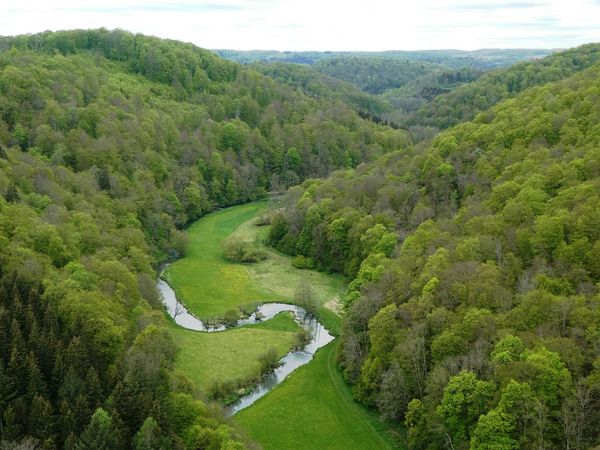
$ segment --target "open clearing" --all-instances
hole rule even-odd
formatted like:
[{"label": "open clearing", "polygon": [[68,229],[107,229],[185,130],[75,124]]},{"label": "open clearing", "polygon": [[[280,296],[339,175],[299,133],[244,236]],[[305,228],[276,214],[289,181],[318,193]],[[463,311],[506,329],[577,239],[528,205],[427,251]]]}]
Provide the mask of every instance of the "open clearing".
[{"label": "open clearing", "polygon": [[322,305],[341,294],[346,286],[343,276],[322,273],[317,271],[296,269],[291,264],[291,258],[267,248],[268,258],[258,263],[250,264],[233,263],[224,259],[222,253],[222,241],[232,234],[243,236],[246,240],[264,239],[269,227],[256,227],[252,219],[260,212],[267,208],[268,202],[255,202],[250,204],[235,206],[210,214],[199,220],[188,229],[189,243],[187,255],[169,266],[164,276],[175,291],[178,297],[189,310],[201,318],[219,317],[232,308],[251,309],[256,305],[268,301],[293,301],[295,288],[304,280],[310,283],[316,295],[318,302]]}]

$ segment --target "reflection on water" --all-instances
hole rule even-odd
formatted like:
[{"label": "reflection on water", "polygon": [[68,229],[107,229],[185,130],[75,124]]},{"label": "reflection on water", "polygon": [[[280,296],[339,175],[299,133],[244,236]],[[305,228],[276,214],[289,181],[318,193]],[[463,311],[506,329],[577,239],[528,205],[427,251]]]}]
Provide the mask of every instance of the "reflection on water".
[{"label": "reflection on water", "polygon": [[[242,397],[227,408],[228,415],[232,415],[252,404],[280,383],[292,372],[312,359],[315,352],[320,348],[331,342],[334,338],[323,325],[313,318],[308,318],[305,310],[299,306],[283,303],[265,303],[247,318],[239,320],[231,328],[239,327],[256,323],[270,319],[282,312],[292,312],[297,323],[309,331],[312,337],[310,342],[301,350],[292,351],[280,360],[281,365],[273,372],[264,378],[260,382],[252,392]],[[227,329],[224,325],[210,326],[191,314],[177,299],[174,291],[164,280],[159,279],[157,285],[168,312],[178,325],[191,330],[207,332],[219,332]]]}]

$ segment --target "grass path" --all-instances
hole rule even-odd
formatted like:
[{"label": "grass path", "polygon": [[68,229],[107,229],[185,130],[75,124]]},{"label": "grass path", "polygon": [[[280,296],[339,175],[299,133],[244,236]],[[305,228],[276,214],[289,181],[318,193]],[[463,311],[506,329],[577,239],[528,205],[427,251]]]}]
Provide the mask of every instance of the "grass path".
[{"label": "grass path", "polygon": [[354,417],[358,423],[365,427],[371,434],[374,441],[378,441],[381,448],[391,448],[389,441],[383,438],[380,431],[376,430],[372,423],[372,419],[370,420],[365,417],[365,412],[363,407],[358,405],[354,399],[347,385],[343,379],[339,369],[335,363],[335,351],[329,351],[327,359],[327,366],[329,378],[336,389],[341,400],[343,400],[346,405],[346,411]]}]

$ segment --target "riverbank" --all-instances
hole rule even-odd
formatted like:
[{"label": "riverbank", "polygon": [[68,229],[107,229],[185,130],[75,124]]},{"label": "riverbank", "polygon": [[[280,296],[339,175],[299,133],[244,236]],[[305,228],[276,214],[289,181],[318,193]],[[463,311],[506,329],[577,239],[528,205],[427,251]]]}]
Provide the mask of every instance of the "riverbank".
[{"label": "riverbank", "polygon": [[280,385],[249,408],[235,415],[236,420],[265,450],[325,448],[329,450],[369,450],[399,448],[389,435],[389,428],[374,415],[352,399],[351,389],[345,382],[335,362],[337,340],[319,350],[310,364],[300,368],[292,374]]}]

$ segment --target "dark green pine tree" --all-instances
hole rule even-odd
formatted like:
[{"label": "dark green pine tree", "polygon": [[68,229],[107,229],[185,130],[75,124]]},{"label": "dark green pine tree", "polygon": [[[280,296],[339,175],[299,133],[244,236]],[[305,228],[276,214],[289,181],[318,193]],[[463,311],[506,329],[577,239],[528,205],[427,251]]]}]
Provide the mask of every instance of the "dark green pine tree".
[{"label": "dark green pine tree", "polygon": [[161,431],[159,425],[152,417],[147,417],[142,426],[135,436],[134,439],[135,450],[162,450],[170,447],[167,440],[161,436]]},{"label": "dark green pine tree", "polygon": [[62,441],[65,441],[65,448],[71,436],[76,437],[74,433],[75,431],[76,423],[77,423],[73,413],[67,401],[63,400],[60,405],[59,414],[59,419],[57,425],[57,431]]},{"label": "dark green pine tree", "polygon": [[9,203],[16,203],[19,199],[19,195],[16,186],[12,183],[8,188],[5,194],[5,200]]},{"label": "dark green pine tree", "polygon": [[54,419],[52,406],[48,400],[40,395],[35,395],[31,403],[29,411],[29,419],[28,434],[43,441],[53,438]]},{"label": "dark green pine tree", "polygon": [[115,432],[111,417],[109,415],[104,409],[98,408],[93,414],[89,423],[80,436],[76,448],[78,450],[111,450],[115,448],[116,440]]},{"label": "dark green pine tree", "polygon": [[16,385],[13,378],[9,375],[6,369],[2,360],[0,360],[0,411],[5,411],[10,401],[14,399],[17,394]]},{"label": "dark green pine tree", "polygon": [[40,369],[36,358],[34,352],[29,352],[29,353],[25,361],[27,378],[28,383],[27,390],[27,394],[29,398],[31,398],[37,395],[45,395],[47,391],[47,387],[44,378],[43,374]]}]

